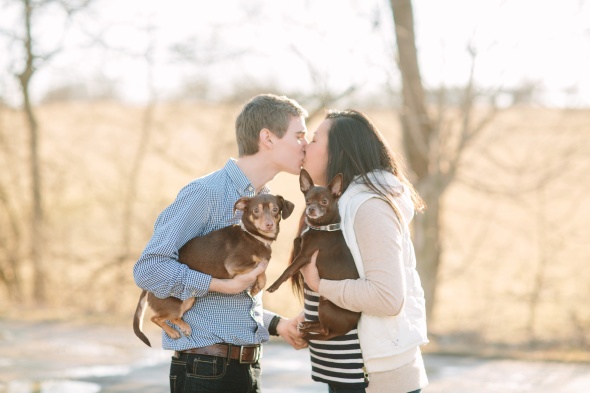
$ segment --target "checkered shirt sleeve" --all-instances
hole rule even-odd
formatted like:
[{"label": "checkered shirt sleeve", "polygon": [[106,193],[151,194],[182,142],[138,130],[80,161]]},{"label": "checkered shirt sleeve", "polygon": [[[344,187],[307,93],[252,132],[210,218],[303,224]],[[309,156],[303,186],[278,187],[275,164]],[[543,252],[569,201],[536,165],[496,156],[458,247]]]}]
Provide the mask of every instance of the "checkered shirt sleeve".
[{"label": "checkered shirt sleeve", "polygon": [[[163,349],[181,350],[209,345],[222,342],[240,345],[255,344],[268,341],[269,336],[266,328],[274,314],[263,310],[261,300],[262,292],[252,298],[246,290],[236,295],[208,292],[211,276],[190,269],[185,265],[178,262],[178,250],[190,239],[239,222],[241,212],[234,216],[233,207],[236,200],[243,196],[255,196],[255,190],[232,158],[223,168],[188,184],[180,191],[175,201],[160,214],[155,223],[153,235],[134,267],[133,274],[138,286],[151,292],[162,299],[171,296],[184,300],[190,297],[197,297],[195,304],[182,318],[192,327],[192,335],[175,340],[170,338],[163,332],[162,337]],[[260,192],[269,192],[265,186]]]}]

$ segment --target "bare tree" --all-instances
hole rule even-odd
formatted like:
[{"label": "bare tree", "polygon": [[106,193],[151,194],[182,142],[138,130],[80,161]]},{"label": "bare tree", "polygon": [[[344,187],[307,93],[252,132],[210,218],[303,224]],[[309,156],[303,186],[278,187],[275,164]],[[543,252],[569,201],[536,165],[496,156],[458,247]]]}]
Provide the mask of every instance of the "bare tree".
[{"label": "bare tree", "polygon": [[430,112],[420,72],[415,41],[413,10],[411,0],[390,0],[393,15],[398,58],[397,64],[401,74],[403,103],[400,113],[403,145],[407,164],[420,194],[428,206],[427,212],[416,217],[414,226],[415,236],[415,244],[419,270],[425,292],[427,304],[427,317],[431,318],[436,299],[437,280],[441,258],[441,197],[455,178],[463,153],[477,135],[481,133],[497,113],[495,101],[491,98],[488,112],[478,118],[474,116],[474,104],[477,97],[474,82],[475,59],[477,54],[474,48],[468,48],[473,62],[468,81],[463,91],[463,98],[460,109],[461,120],[458,127],[450,126],[444,121],[446,116],[445,89],[439,89],[437,117]]},{"label": "bare tree", "polygon": [[24,13],[23,20],[25,27],[25,35],[22,41],[25,49],[25,67],[17,74],[23,97],[23,104],[27,119],[29,134],[29,146],[30,160],[32,209],[30,226],[31,234],[31,259],[33,266],[33,294],[36,301],[44,302],[46,297],[45,271],[42,260],[44,244],[44,217],[42,199],[42,190],[39,154],[39,134],[37,118],[31,102],[30,91],[31,80],[38,68],[36,61],[43,57],[33,52],[32,20],[34,5],[30,0],[23,0]]},{"label": "bare tree", "polygon": [[[22,36],[2,32],[19,43],[22,47],[24,55],[22,68],[14,73],[19,82],[27,125],[29,137],[29,156],[31,183],[30,189],[31,201],[30,232],[30,252],[33,269],[33,296],[36,301],[42,303],[46,300],[46,294],[47,288],[45,267],[43,261],[45,238],[45,223],[42,193],[42,179],[40,151],[40,137],[38,120],[31,98],[31,85],[33,78],[39,69],[61,50],[61,43],[51,50],[41,53],[37,45],[37,38],[33,33],[35,17],[41,15],[46,7],[55,6],[59,7],[67,16],[66,20],[70,20],[73,15],[88,4],[90,0],[69,3],[57,0],[36,1],[32,0],[15,0],[22,8]],[[64,37],[67,25],[63,32]]]},{"label": "bare tree", "polygon": [[19,269],[19,262],[22,257],[20,251],[22,244],[22,225],[19,210],[18,201],[10,190],[20,190],[17,174],[18,170],[13,163],[18,160],[14,150],[14,145],[8,141],[4,119],[6,109],[0,103],[0,157],[2,161],[0,165],[3,169],[0,180],[0,282],[6,287],[8,300],[19,301],[23,300],[21,269]]}]

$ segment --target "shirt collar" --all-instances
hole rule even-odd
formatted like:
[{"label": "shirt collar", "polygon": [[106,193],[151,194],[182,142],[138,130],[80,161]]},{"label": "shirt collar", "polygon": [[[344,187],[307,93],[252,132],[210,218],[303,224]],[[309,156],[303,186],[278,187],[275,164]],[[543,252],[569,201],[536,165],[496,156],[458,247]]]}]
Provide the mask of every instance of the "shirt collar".
[{"label": "shirt collar", "polygon": [[[251,183],[246,176],[238,166],[234,158],[230,158],[224,167],[225,172],[226,172],[240,195],[255,195],[256,191],[254,186]],[[265,185],[259,193],[268,193],[270,192],[269,188]]]}]

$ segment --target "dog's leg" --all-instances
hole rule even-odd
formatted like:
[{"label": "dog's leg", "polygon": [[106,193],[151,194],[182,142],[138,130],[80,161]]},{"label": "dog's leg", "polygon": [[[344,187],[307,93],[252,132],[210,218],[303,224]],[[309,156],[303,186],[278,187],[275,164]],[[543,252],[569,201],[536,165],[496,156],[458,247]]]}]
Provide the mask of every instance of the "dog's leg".
[{"label": "dog's leg", "polygon": [[347,330],[345,333],[337,332],[324,325],[319,321],[308,321],[302,322],[298,325],[298,330],[302,333],[302,338],[306,340],[328,340],[334,337],[341,336],[350,330]]},{"label": "dog's leg", "polygon": [[320,333],[321,331],[321,325],[320,321],[303,321],[305,322],[300,322],[298,325],[298,330],[303,333]]},{"label": "dog's leg", "polygon": [[[181,337],[180,333],[171,327],[165,322],[169,319],[165,317],[160,317],[156,315],[154,315],[151,319],[154,323],[160,327],[165,331],[167,335],[173,339],[177,339]],[[176,319],[172,319],[171,321],[175,320]]]},{"label": "dog's leg", "polygon": [[[190,336],[192,332],[190,325],[187,324],[183,319],[179,318],[175,319],[170,320],[170,322],[178,326],[182,332],[185,336]],[[180,338],[180,335],[177,337],[175,338]]]},{"label": "dog's leg", "polygon": [[182,302],[181,309],[181,313],[180,317],[170,320],[173,324],[177,325],[185,336],[190,336],[192,332],[191,328],[182,318],[185,312],[189,310],[194,304],[196,300],[196,297],[191,297]]},{"label": "dog's leg", "polygon": [[[294,239],[290,257],[290,261],[289,265],[292,266],[296,258],[300,254],[301,250],[301,244],[302,240],[301,237],[298,237]],[[287,277],[279,282],[279,280],[275,281],[275,283],[266,291],[273,292],[289,277]],[[291,275],[291,276],[296,273],[294,271]]]},{"label": "dog's leg", "polygon": [[267,279],[265,271],[259,275],[258,276],[256,281],[253,285],[250,291],[251,296],[253,297],[257,294],[263,289],[266,284]]},{"label": "dog's leg", "polygon": [[298,271],[305,265],[310,262],[311,258],[311,253],[310,255],[306,255],[302,252],[297,255],[293,261],[281,275],[267,290],[267,291],[271,293],[277,290],[284,281],[285,281]]},{"label": "dog's leg", "polygon": [[302,334],[302,338],[306,340],[326,340],[338,335],[332,333],[319,321],[305,321],[298,324],[298,329]]},{"label": "dog's leg", "polygon": [[235,275],[247,273],[252,270],[262,261],[264,261],[254,254],[250,259],[242,255],[239,254],[235,255],[230,255],[225,259],[224,264],[224,268],[232,279]]},{"label": "dog's leg", "polygon": [[[269,262],[266,258],[262,259],[256,255],[252,256],[251,260],[246,259],[243,255],[236,255],[225,258],[224,266],[230,277],[234,277],[239,274],[244,274],[250,272],[262,262]],[[258,275],[256,280],[253,284],[249,291],[251,296],[254,296],[262,290],[266,284],[266,274],[264,272]]]},{"label": "dog's leg", "polygon": [[335,337],[344,335],[353,330],[356,326],[360,317],[360,313],[344,309],[335,305],[324,297],[320,297],[318,308],[318,321],[309,321],[301,322],[298,326],[299,331],[304,333],[303,338],[307,340],[327,340]]},{"label": "dog's leg", "polygon": [[181,319],[184,313],[193,306],[196,298],[192,297],[182,301],[177,298],[171,297],[160,299],[151,293],[148,293],[148,302],[155,314],[151,319],[153,323],[154,323],[164,330],[171,338],[176,339],[181,337],[180,333],[171,327],[166,323],[167,319],[181,328],[184,334],[189,335],[191,334],[190,326]]},{"label": "dog's leg", "polygon": [[196,298],[194,297],[190,297],[188,298],[182,302],[180,313],[181,314],[180,316],[181,318],[183,314],[191,308],[192,308],[196,300]]}]

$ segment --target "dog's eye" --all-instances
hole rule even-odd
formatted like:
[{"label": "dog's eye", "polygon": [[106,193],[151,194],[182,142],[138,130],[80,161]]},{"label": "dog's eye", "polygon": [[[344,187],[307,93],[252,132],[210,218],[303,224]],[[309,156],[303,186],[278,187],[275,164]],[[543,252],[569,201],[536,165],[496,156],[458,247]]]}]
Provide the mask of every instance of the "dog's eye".
[{"label": "dog's eye", "polygon": [[258,208],[254,208],[253,211],[256,215],[257,214],[259,213],[259,209]]},{"label": "dog's eye", "polygon": [[275,207],[276,208],[273,208],[272,212],[274,213],[278,213],[279,211],[279,209]]},{"label": "dog's eye", "polygon": [[323,204],[324,206],[328,204],[328,200],[326,199],[322,199],[321,202],[322,206]]},{"label": "dog's eye", "polygon": [[309,199],[305,198],[307,199],[305,201],[308,206],[310,203]]}]

